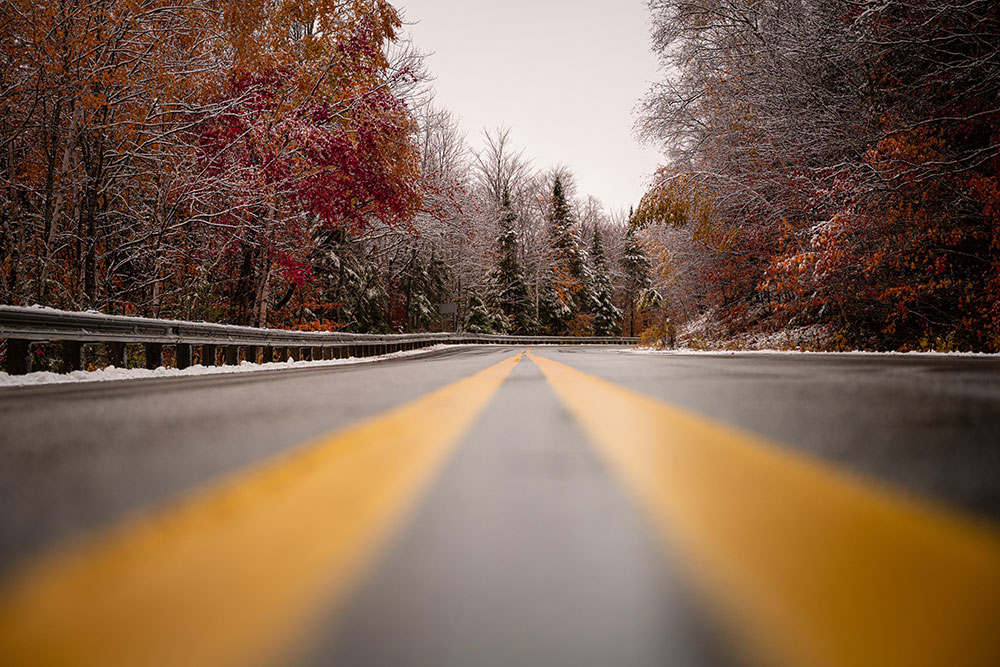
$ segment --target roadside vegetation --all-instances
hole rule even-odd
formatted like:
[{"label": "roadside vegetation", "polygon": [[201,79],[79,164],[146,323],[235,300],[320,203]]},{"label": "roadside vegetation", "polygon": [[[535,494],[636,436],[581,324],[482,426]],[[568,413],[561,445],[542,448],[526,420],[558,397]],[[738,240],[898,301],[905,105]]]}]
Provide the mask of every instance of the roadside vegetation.
[{"label": "roadside vegetation", "polygon": [[470,142],[451,111],[436,106],[421,56],[402,38],[403,18],[386,0],[232,0],[41,2],[3,0],[0,136],[0,303],[301,329],[388,332],[459,330],[485,333],[635,335],[660,346],[1000,350],[1000,54],[1000,16],[994,2],[941,0],[860,2],[650,0],[653,49],[663,58],[663,76],[645,100],[638,129],[664,151],[664,165],[635,211],[613,211],[578,189],[569,167],[534,165],[509,128],[489,128]]},{"label": "roadside vegetation", "polygon": [[635,215],[658,261],[659,283],[673,318],[689,341],[714,345],[785,345],[827,349],[873,349],[1000,350],[1000,10],[995,2],[941,0],[854,2],[652,0],[653,42],[667,74],[647,97],[641,131],[662,146],[668,158]]}]

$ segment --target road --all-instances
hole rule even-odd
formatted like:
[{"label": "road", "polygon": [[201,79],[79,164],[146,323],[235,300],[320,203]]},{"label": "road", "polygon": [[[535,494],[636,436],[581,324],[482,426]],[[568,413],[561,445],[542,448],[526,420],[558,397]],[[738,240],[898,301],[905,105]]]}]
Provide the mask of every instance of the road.
[{"label": "road", "polygon": [[9,389],[0,394],[0,621],[0,664],[191,664],[486,665],[1000,665],[993,624],[1000,613],[1000,363],[996,359],[926,356],[716,354],[645,354],[609,347],[542,347],[523,350],[483,345],[365,364],[248,374]]}]

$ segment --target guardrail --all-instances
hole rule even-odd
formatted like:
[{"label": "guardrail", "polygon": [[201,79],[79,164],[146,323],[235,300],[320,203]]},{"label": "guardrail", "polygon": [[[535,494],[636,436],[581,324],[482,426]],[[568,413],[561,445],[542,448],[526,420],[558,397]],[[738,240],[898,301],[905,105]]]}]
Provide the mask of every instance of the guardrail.
[{"label": "guardrail", "polygon": [[29,356],[32,343],[59,343],[62,349],[62,372],[82,370],[84,363],[84,344],[100,344],[105,346],[109,363],[122,369],[127,366],[128,345],[143,345],[145,368],[154,369],[164,364],[164,348],[172,347],[174,364],[179,368],[190,367],[196,359],[203,365],[238,364],[241,359],[257,362],[291,359],[298,360],[337,359],[372,356],[440,344],[497,344],[520,345],[558,344],[634,344],[637,338],[610,337],[508,336],[460,333],[439,333],[382,335],[278,330],[221,324],[107,315],[91,312],[74,312],[34,307],[0,306],[0,338],[6,341],[6,369],[10,375],[27,373],[30,367]]}]

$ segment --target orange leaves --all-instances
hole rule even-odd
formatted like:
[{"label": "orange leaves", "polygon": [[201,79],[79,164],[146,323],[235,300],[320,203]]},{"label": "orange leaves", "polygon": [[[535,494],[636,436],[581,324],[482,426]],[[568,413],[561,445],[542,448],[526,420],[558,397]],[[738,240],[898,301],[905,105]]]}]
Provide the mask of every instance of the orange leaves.
[{"label": "orange leaves", "polygon": [[660,224],[679,227],[694,223],[696,233],[707,233],[712,221],[712,202],[708,188],[694,177],[667,167],[661,167],[657,173],[657,182],[643,197],[633,217],[634,223],[642,227],[651,224]]},{"label": "orange leaves", "polygon": [[866,155],[866,162],[876,169],[885,180],[901,179],[905,182],[913,182],[926,175],[924,169],[933,168],[934,164],[947,158],[947,143],[941,131],[931,126],[920,126],[911,129],[893,132],[876,144]]}]

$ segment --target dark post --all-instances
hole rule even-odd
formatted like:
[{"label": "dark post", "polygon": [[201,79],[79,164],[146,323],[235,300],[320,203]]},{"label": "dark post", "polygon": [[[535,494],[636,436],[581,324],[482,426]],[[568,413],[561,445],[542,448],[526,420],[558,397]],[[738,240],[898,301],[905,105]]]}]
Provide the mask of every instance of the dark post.
[{"label": "dark post", "polygon": [[63,359],[63,372],[69,372],[83,370],[83,344],[79,341],[63,341],[62,345]]},{"label": "dark post", "polygon": [[25,375],[28,371],[28,363],[29,341],[21,339],[6,339],[6,350],[7,372],[11,375]]},{"label": "dark post", "polygon": [[204,366],[215,366],[217,363],[217,346],[213,344],[203,344],[201,347],[201,364]]},{"label": "dark post", "polygon": [[245,360],[249,362],[254,364],[258,363],[259,346],[245,346]]},{"label": "dark post", "polygon": [[121,342],[111,342],[106,344],[109,357],[109,363],[115,367],[123,369],[127,367],[127,343]]},{"label": "dark post", "polygon": [[147,343],[144,345],[145,349],[145,365],[147,369],[154,370],[162,365],[162,352],[163,344],[159,343]]},{"label": "dark post", "polygon": [[192,364],[192,345],[185,343],[178,343],[175,345],[176,357],[176,365],[178,369],[184,369],[190,367]]},{"label": "dark post", "polygon": [[239,350],[239,346],[233,345],[227,345],[225,348],[225,365],[238,365]]},{"label": "dark post", "polygon": [[269,345],[263,347],[262,356],[262,363],[270,363],[274,361],[274,347]]},{"label": "dark post", "polygon": [[294,361],[298,361],[301,356],[301,349],[298,347],[289,347],[288,350],[288,357]]}]

